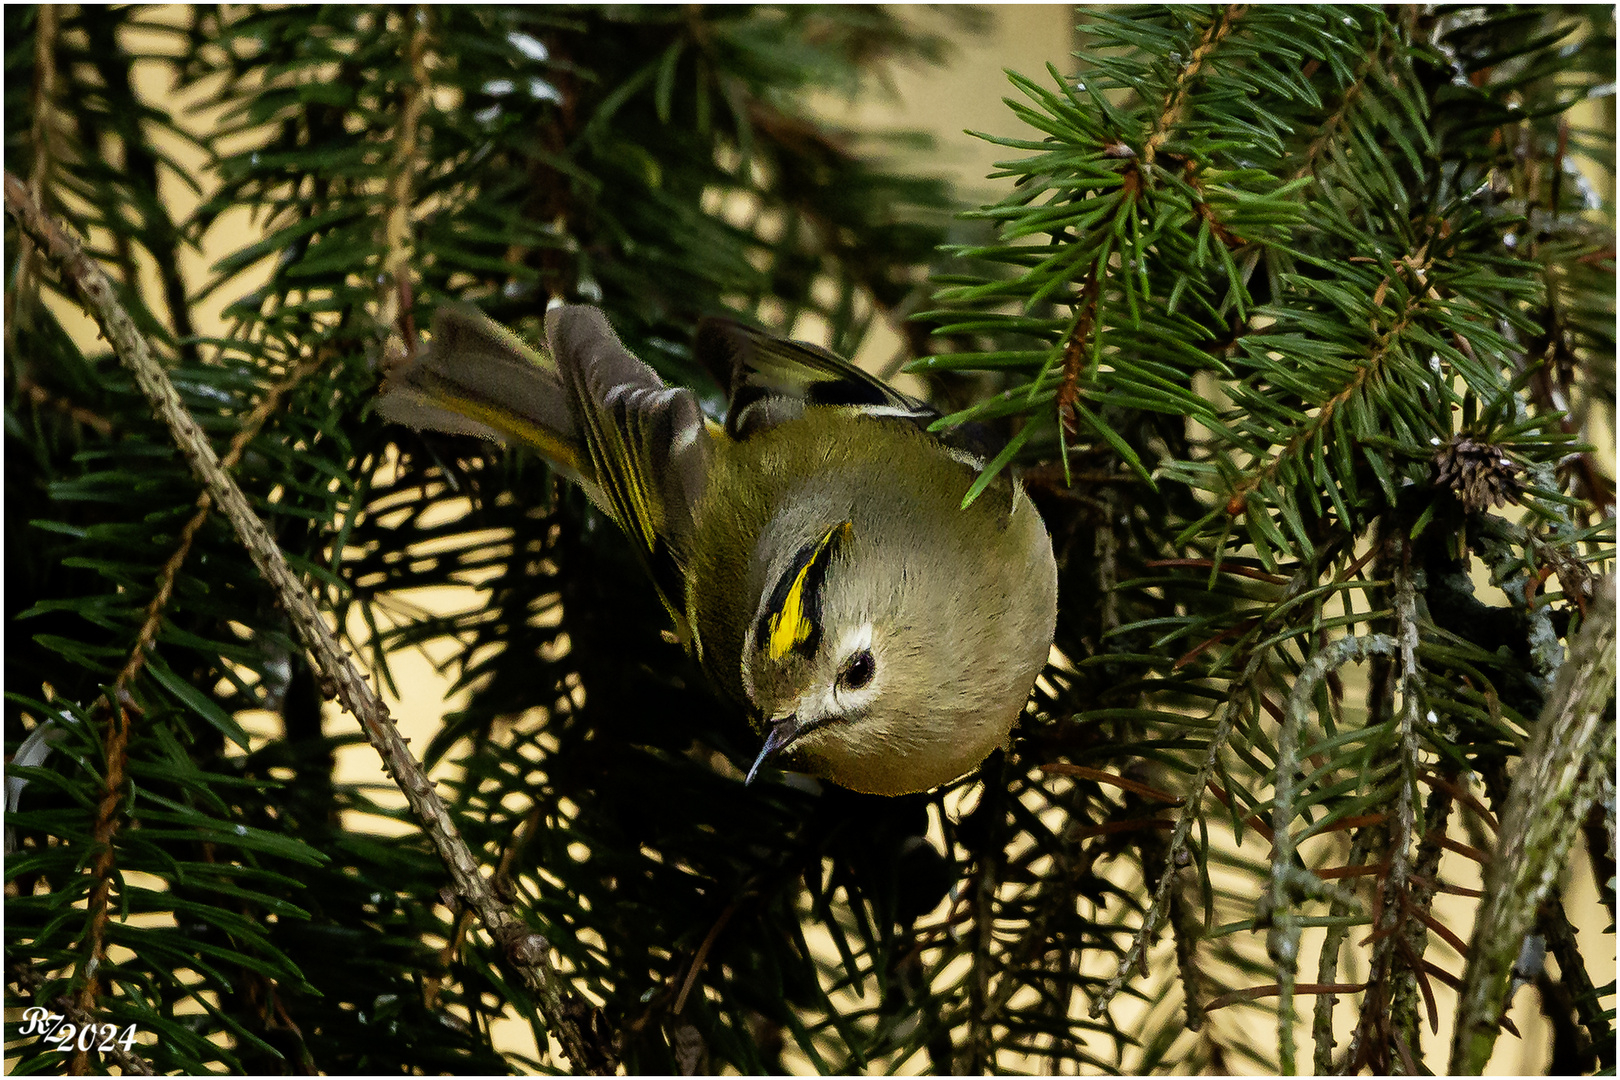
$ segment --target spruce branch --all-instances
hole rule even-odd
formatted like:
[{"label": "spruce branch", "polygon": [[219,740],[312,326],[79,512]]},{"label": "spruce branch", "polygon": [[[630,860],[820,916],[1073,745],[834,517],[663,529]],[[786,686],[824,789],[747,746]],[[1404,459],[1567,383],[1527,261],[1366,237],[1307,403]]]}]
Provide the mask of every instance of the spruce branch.
[{"label": "spruce branch", "polygon": [[1141,925],[1112,977],[1092,999],[1090,1014],[1092,1018],[1100,1017],[1112,999],[1134,974],[1146,974],[1146,951],[1168,912],[1171,892],[1175,881],[1174,864],[1186,847],[1192,828],[1198,820],[1203,792],[1208,788],[1218,766],[1221,753],[1232,734],[1240,711],[1233,693],[1222,706],[1221,718],[1210,738],[1203,762],[1175,821],[1168,846],[1167,863]]},{"label": "spruce branch", "polygon": [[[1093,333],[1100,290],[1097,267],[1093,266],[1083,278],[1072,319],[1072,325],[1061,346],[1062,376],[1055,398],[1060,438],[1064,440],[1062,462],[1066,483],[1071,483],[1066,439],[1080,435],[1079,418],[1082,373],[1087,358],[1095,347]],[[1103,596],[1112,596],[1112,591],[1106,591]],[[1099,536],[1110,530],[1099,530]]]},{"label": "spruce branch", "polygon": [[1332,427],[1335,412],[1343,407],[1381,375],[1386,360],[1415,316],[1419,296],[1407,292],[1407,302],[1390,329],[1380,334],[1376,322],[1376,309],[1370,331],[1376,338],[1362,361],[1353,365],[1353,372],[1340,388],[1320,403],[1315,412],[1305,420],[1276,454],[1246,471],[1232,486],[1226,510],[1234,517],[1241,512],[1253,494],[1264,491],[1275,483],[1281,470],[1298,454],[1305,452]]},{"label": "spruce branch", "polygon": [[[1201,765],[1178,812],[1167,847],[1165,871],[1160,877],[1142,924],[1112,977],[1092,1000],[1090,1015],[1097,1019],[1133,974],[1146,975],[1146,951],[1170,909],[1175,870],[1185,855],[1193,826],[1200,821],[1203,795],[1212,789],[1224,803],[1226,797],[1212,784],[1223,752],[1243,713],[1239,701],[1259,674],[1269,650],[1259,648],[1250,655],[1241,674],[1230,683]],[[1286,588],[1276,610],[1284,609],[1316,583],[1315,565],[1306,565],[1286,580]],[[1159,565],[1184,565],[1182,560],[1167,560]],[[1241,574],[1249,568],[1227,566],[1228,570]],[[1257,630],[1265,620],[1256,620],[1250,631]],[[1264,831],[1266,826],[1256,818],[1255,824]],[[1340,577],[1346,577],[1355,569],[1354,565]],[[1212,565],[1198,559],[1196,566]]]},{"label": "spruce branch", "polygon": [[[1060,851],[1053,854],[1052,867],[1039,883],[1032,898],[1035,909],[1026,926],[1005,950],[1002,970],[980,1013],[988,1024],[1001,1017],[1015,993],[1028,983],[1030,970],[1041,962],[1054,936],[1054,924],[1073,896],[1076,888],[1089,875],[1101,849],[1094,845],[1074,853]],[[1045,897],[1058,898],[1056,903],[1038,903]]]},{"label": "spruce branch", "polygon": [[[100,994],[100,971],[106,961],[106,930],[116,863],[114,841],[123,823],[119,808],[123,802],[132,713],[140,712],[129,690],[145,666],[180,571],[213,504],[213,496],[205,489],[198,497],[197,510],[182,529],[178,545],[162,569],[157,590],[148,605],[132,651],[113,683],[112,691],[98,703],[109,717],[104,749],[106,759],[102,793],[92,825],[92,834],[98,849],[91,871],[92,885],[86,904],[87,923],[85,945],[77,966],[80,986],[76,1008],[85,1015],[95,1015]],[[221,470],[231,471],[285,396],[320,365],[317,359],[300,366],[291,376],[271,389],[245,420],[220,463]],[[76,1076],[88,1068],[88,1053],[78,1049],[69,1067]]]},{"label": "spruce branch", "polygon": [[1154,164],[1158,151],[1179,121],[1186,106],[1188,91],[1208,59],[1247,11],[1248,5],[1228,5],[1208,27],[1198,45],[1179,72],[1158,113],[1151,133],[1143,146],[1141,158],[1145,165],[1150,166]]},{"label": "spruce branch", "polygon": [[[119,810],[124,798],[125,775],[133,712],[140,713],[129,690],[143,669],[154,645],[180,571],[213,505],[213,495],[206,489],[198,497],[196,511],[181,530],[178,544],[162,569],[157,590],[148,605],[132,651],[114,681],[111,692],[98,703],[109,717],[104,749],[106,760],[102,796],[97,806],[91,832],[99,848],[91,872],[93,882],[86,906],[87,919],[86,942],[78,966],[80,985],[77,1008],[86,1015],[94,1015],[100,992],[100,971],[106,960],[106,929],[116,862],[113,843],[123,823]],[[317,359],[300,366],[290,377],[272,389],[245,420],[219,464],[223,471],[233,470],[248,445],[288,392],[321,365]],[[87,1052],[78,1049],[70,1067],[76,1076],[83,1073],[88,1064]]]},{"label": "spruce branch", "polygon": [[1303,155],[1303,160],[1291,175],[1294,180],[1317,175],[1318,161],[1324,152],[1333,145],[1339,133],[1339,129],[1347,120],[1365,90],[1367,82],[1380,57],[1384,42],[1383,25],[1381,21],[1377,41],[1357,68],[1349,85],[1343,89],[1339,106],[1321,122],[1317,134]]},{"label": "spruce branch", "polygon": [[1587,620],[1575,637],[1510,788],[1497,849],[1486,872],[1485,897],[1468,948],[1449,1069],[1455,1074],[1480,1075],[1491,1055],[1504,1011],[1511,972],[1542,900],[1562,876],[1573,839],[1599,790],[1599,776],[1612,771],[1615,748],[1614,686],[1616,644],[1614,578],[1602,581]]},{"label": "spruce branch", "polygon": [[[1445,833],[1453,803],[1451,793],[1443,787],[1435,787],[1424,813],[1425,831],[1414,858],[1398,859],[1399,851],[1391,851],[1390,872],[1384,876],[1380,901],[1384,911],[1395,915],[1386,931],[1380,918],[1372,936],[1376,941],[1368,987],[1377,989],[1365,1001],[1347,1068],[1353,1072],[1366,1065],[1365,1056],[1376,1046],[1384,1048],[1398,1040],[1411,1048],[1421,1045],[1417,1001],[1420,991],[1432,1031],[1438,1031],[1438,1008],[1429,975],[1444,978],[1439,967],[1424,959],[1430,930],[1452,943],[1454,936],[1431,912],[1432,900],[1439,888],[1439,862],[1445,848]],[[1402,888],[1393,889],[1396,866],[1404,868]],[[1386,998],[1383,987],[1386,980],[1391,986]],[[1384,1067],[1384,1061],[1376,1061],[1374,1068]]]},{"label": "spruce branch", "polygon": [[[1389,973],[1395,983],[1388,1010],[1376,1009],[1378,1024],[1415,1046],[1417,1026],[1412,993],[1426,939],[1423,920],[1433,890],[1414,900],[1413,873],[1435,874],[1441,850],[1427,835],[1415,869],[1413,862],[1413,837],[1425,833],[1425,815],[1420,815],[1417,795],[1419,745],[1417,732],[1424,689],[1417,653],[1419,643],[1416,583],[1411,565],[1411,545],[1402,538],[1394,577],[1396,634],[1399,645],[1399,691],[1401,696],[1396,753],[1399,779],[1389,837],[1388,872],[1382,883],[1382,910],[1373,937],[1383,936],[1375,947],[1370,983],[1377,984],[1379,971]],[[1450,797],[1437,788],[1433,828],[1443,835]]]},{"label": "spruce branch", "polygon": [[[162,569],[157,590],[147,607],[142,625],[137,634],[136,644],[115,680],[115,685],[120,691],[130,687],[143,669],[149,652],[156,640],[163,614],[171,599],[177,579],[199,531],[208,518],[214,503],[213,495],[206,488],[198,497],[195,512],[182,528],[176,548]],[[225,473],[233,470],[250,444],[287,395],[324,364],[323,359],[316,357],[303,362],[286,378],[275,384],[244,420],[218,464]]]},{"label": "spruce branch", "polygon": [[435,845],[457,885],[507,959],[539,997],[541,1010],[572,1064],[585,1071],[613,1072],[612,1051],[600,1041],[589,1047],[567,1010],[578,1009],[570,989],[560,982],[548,958],[549,942],[526,927],[492,892],[443,803],[395,727],[386,708],[338,644],[307,589],[292,572],[279,548],[234,481],[221,467],[215,453],[141,335],[114,296],[112,283],[74,240],[31,199],[23,183],[7,171],[4,178],[6,208],[77,290],[157,415],[164,421],[191,467],[230,522],[258,568],[275,591],[310,653],[326,697],[336,696],[358,720]]}]

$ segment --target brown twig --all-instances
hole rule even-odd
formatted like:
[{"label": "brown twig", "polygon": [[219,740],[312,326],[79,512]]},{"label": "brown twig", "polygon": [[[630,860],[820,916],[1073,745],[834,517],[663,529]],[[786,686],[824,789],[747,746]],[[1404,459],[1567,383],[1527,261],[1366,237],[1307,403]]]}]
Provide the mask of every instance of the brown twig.
[{"label": "brown twig", "polygon": [[[50,408],[66,415],[74,421],[92,429],[105,438],[113,433],[113,424],[105,418],[65,397],[57,395],[19,371],[15,377],[17,391],[27,395],[36,406]],[[19,259],[31,258],[29,252],[23,252]],[[8,317],[7,330],[11,331],[11,323]],[[23,269],[18,270],[19,277],[23,274]],[[8,297],[16,295],[14,290]]]},{"label": "brown twig", "polygon": [[391,720],[388,710],[340,647],[310,593],[291,570],[275,542],[231,477],[223,470],[210,445],[127,313],[118,304],[109,278],[29,196],[22,183],[9,172],[4,176],[6,207],[77,289],[156,413],[165,422],[196,476],[202,481],[286,609],[294,627],[308,649],[324,695],[337,698],[358,720],[445,862],[459,890],[507,958],[538,997],[541,1011],[576,1069],[613,1072],[612,1050],[599,1042],[589,1047],[564,1006],[572,990],[559,982],[548,956],[549,944],[520,921],[492,892],[443,803]]},{"label": "brown twig", "polygon": [[721,913],[703,939],[694,955],[673,1007],[673,1013],[678,1016],[683,1012],[689,994],[695,985],[697,976],[706,964],[709,952],[741,902],[741,898],[731,902]]},{"label": "brown twig", "polygon": [[1076,301],[1075,325],[1064,341],[1062,360],[1062,377],[1055,396],[1055,407],[1064,433],[1070,436],[1079,435],[1078,402],[1081,395],[1080,381],[1096,315],[1099,290],[1097,269],[1093,268],[1085,277]]},{"label": "brown twig", "polygon": [[1194,211],[1208,226],[1212,235],[1229,250],[1236,250],[1247,245],[1248,241],[1234,233],[1218,216],[1206,196],[1206,189],[1203,182],[1197,175],[1196,163],[1189,161],[1184,172],[1184,179],[1198,197],[1192,204]]},{"label": "brown twig", "polygon": [[394,150],[387,186],[386,204],[388,208],[383,224],[383,261],[378,316],[381,323],[393,328],[384,347],[390,361],[404,359],[416,350],[416,331],[411,307],[410,268],[414,254],[411,224],[414,182],[420,164],[418,148],[422,115],[429,83],[426,61],[430,8],[421,4],[406,7],[402,16],[413,25],[407,48],[407,67],[411,75],[404,86],[400,114],[393,133]]},{"label": "brown twig", "polygon": [[[213,497],[206,489],[198,497],[196,511],[181,530],[179,543],[162,570],[158,591],[148,605],[142,627],[137,635],[137,643],[116,680],[116,686],[127,688],[139,674],[146,661],[147,651],[155,641],[161,622],[161,616],[171,597],[178,573],[189,553],[197,533],[206,521],[213,505]],[[257,435],[288,393],[323,364],[319,357],[301,364],[285,379],[273,386],[245,419],[219,462],[221,468],[228,471],[238,464],[247,447]]]},{"label": "brown twig", "polygon": [[1377,42],[1354,74],[1350,85],[1346,90],[1337,109],[1323,122],[1316,137],[1307,149],[1304,163],[1294,173],[1292,179],[1298,179],[1308,174],[1314,174],[1317,166],[1317,160],[1333,139],[1340,124],[1344,122],[1361,93],[1384,44],[1383,32],[1380,28]]},{"label": "brown twig", "polygon": [[[34,79],[31,98],[32,120],[30,131],[30,146],[34,157],[28,191],[43,206],[46,182],[50,172],[51,159],[49,134],[56,93],[57,74],[55,56],[59,34],[59,8],[52,4],[40,4],[34,9],[37,21],[34,38]],[[36,283],[35,272],[36,253],[32,242],[25,234],[20,240],[15,276],[5,294],[5,332],[8,355],[16,357],[13,347],[18,303],[24,293],[31,294]]]},{"label": "brown twig", "polygon": [[[105,939],[115,859],[113,841],[121,821],[115,811],[121,800],[130,723],[125,701],[121,700],[114,703],[104,745],[106,759],[104,787],[92,833],[92,848],[96,853],[91,875],[93,882],[86,906],[87,926],[83,949],[76,967],[81,981],[76,1003],[78,1010],[87,1016],[95,1016],[100,992],[100,972],[106,960]],[[83,1075],[89,1064],[88,1051],[81,1047],[76,1050],[69,1071],[74,1075]]]},{"label": "brown twig", "polygon": [[[1324,1075],[1332,1072],[1332,1051],[1336,1044],[1333,1033],[1333,1013],[1337,1000],[1337,992],[1327,991],[1318,996],[1313,1017],[1314,1065],[1317,1075]],[[1350,930],[1349,924],[1336,920],[1327,927],[1319,955],[1317,985],[1331,985],[1337,981],[1340,952]],[[1363,865],[1370,850],[1373,830],[1365,828],[1357,831],[1351,842],[1345,870],[1357,872],[1354,876],[1359,876],[1361,871],[1378,871],[1380,867]],[[1340,900],[1334,900],[1329,909],[1329,916],[1340,921],[1348,914],[1349,905]],[[1318,876],[1328,880],[1330,874],[1324,871],[1317,871]],[[1336,878],[1354,875],[1346,873],[1330,875]]]},{"label": "brown twig", "polygon": [[1151,165],[1155,160],[1158,150],[1180,119],[1186,100],[1186,92],[1210,55],[1247,10],[1247,5],[1228,5],[1206,30],[1201,40],[1179,73],[1160,110],[1151,134],[1144,144],[1141,157],[1144,164]]},{"label": "brown twig", "polygon": [[1245,508],[1247,495],[1274,476],[1284,460],[1315,438],[1316,434],[1329,426],[1335,411],[1351,399],[1383,364],[1392,344],[1411,322],[1415,306],[1410,300],[1401,317],[1389,331],[1379,336],[1364,363],[1358,364],[1347,386],[1319,405],[1317,410],[1277,453],[1233,485],[1227,504],[1228,512],[1234,517]]}]

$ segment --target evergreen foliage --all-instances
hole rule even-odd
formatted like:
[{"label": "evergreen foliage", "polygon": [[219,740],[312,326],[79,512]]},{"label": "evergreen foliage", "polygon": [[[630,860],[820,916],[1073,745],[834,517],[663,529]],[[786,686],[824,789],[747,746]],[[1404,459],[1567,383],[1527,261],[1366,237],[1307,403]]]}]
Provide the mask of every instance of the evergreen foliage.
[{"label": "evergreen foliage", "polygon": [[[953,223],[947,186],[894,167],[910,143],[837,132],[806,110],[810,90],[856,90],[895,60],[939,61],[948,45],[902,12],[855,7],[512,7],[6,8],[6,165],[87,242],[280,546],[383,686],[398,649],[433,646],[468,702],[420,752],[494,887],[555,947],[561,977],[588,1001],[576,1019],[629,1071],[1275,1071],[1309,1030],[1317,1071],[1444,1069],[1423,1031],[1451,1004],[1469,926],[1470,860],[1492,848],[1512,774],[1613,558],[1613,479],[1583,440],[1614,417],[1613,201],[1613,94],[1610,8],[1132,8],[1086,15],[1074,72],[1012,77],[1039,141],[1006,139],[1008,196]],[[159,1072],[526,1072],[584,1067],[552,1055],[539,1007],[464,906],[419,827],[372,788],[337,782],[333,754],[362,736],[324,697],[287,617],[116,359],[75,332],[73,294],[7,220],[7,756],[6,931],[8,1004],[36,1004],[144,1032],[133,1051]],[[467,298],[533,341],[548,297],[600,303],[634,353],[719,407],[721,388],[691,359],[691,331],[703,314],[732,314],[786,333],[808,313],[850,355],[879,322],[905,323],[913,363],[953,414],[997,429],[1049,522],[1062,574],[1057,650],[1010,750],[935,793],[882,800],[795,778],[741,786],[758,741],[678,648],[626,542],[534,455],[384,426],[370,410],[387,341],[412,338],[441,301]],[[1529,973],[1554,1030],[1552,1071],[1613,1070],[1613,985],[1554,897],[1535,925],[1558,970]],[[202,134],[134,89],[137,66],[158,63],[223,121]],[[1613,919],[1613,787],[1592,811],[1582,854]],[[193,281],[182,255],[246,211],[257,235]],[[11,1071],[61,1072],[64,1055],[7,1026]],[[418,609],[414,589],[475,588],[476,603],[442,616]],[[1241,1035],[1237,1006],[1273,1013],[1275,1045]],[[540,1059],[491,1034],[503,1016],[530,1024]],[[159,177],[205,196],[182,216],[160,196]],[[172,158],[176,139],[206,155],[201,178]],[[227,313],[222,337],[197,332],[208,308]],[[75,1072],[130,1063],[68,1053]]]}]

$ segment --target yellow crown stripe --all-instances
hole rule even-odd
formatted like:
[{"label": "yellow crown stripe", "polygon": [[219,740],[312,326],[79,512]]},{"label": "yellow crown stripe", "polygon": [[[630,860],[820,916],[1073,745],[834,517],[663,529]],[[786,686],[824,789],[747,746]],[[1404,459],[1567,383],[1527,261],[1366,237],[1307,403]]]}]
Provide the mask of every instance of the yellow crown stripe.
[{"label": "yellow crown stripe", "polygon": [[811,565],[807,563],[798,573],[780,612],[771,616],[767,652],[771,660],[780,660],[795,646],[807,639],[811,631],[811,624],[803,613],[803,587]]},{"label": "yellow crown stripe", "polygon": [[768,622],[767,655],[774,661],[779,661],[791,650],[809,638],[814,629],[806,611],[805,587],[811,571],[821,560],[834,539],[847,537],[852,530],[852,524],[846,521],[832,528],[822,537],[811,556],[797,573],[779,611],[771,615]]}]

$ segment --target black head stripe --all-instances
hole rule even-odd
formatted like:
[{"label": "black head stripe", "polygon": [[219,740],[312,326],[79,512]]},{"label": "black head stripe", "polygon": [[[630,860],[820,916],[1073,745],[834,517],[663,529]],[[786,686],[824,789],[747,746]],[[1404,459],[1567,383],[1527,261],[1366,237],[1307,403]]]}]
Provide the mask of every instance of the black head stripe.
[{"label": "black head stripe", "polygon": [[782,660],[790,651],[812,656],[820,642],[822,626],[822,590],[827,570],[838,543],[850,534],[852,523],[844,522],[831,528],[819,541],[802,546],[775,584],[756,628],[756,648],[774,660]]}]

